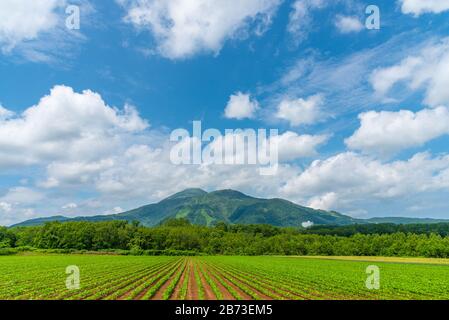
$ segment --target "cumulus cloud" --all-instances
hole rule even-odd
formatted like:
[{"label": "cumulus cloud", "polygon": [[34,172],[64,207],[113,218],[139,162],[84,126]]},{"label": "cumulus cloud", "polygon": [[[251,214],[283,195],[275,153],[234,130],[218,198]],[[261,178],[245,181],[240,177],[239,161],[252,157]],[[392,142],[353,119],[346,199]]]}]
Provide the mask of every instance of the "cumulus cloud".
[{"label": "cumulus cloud", "polygon": [[402,4],[401,10],[405,14],[412,14],[415,16],[419,16],[426,13],[441,13],[445,11],[449,10],[449,0],[400,0]]},{"label": "cumulus cloud", "polygon": [[188,0],[117,0],[127,11],[125,21],[140,29],[148,29],[153,35],[157,45],[157,51],[165,57],[173,59],[186,58],[202,52],[211,52],[217,55],[227,39],[242,38],[251,33],[260,34],[270,25],[271,19],[280,3],[280,0],[247,0],[237,1],[219,0],[215,1],[203,0],[192,1]]},{"label": "cumulus cloud", "polygon": [[310,205],[320,206],[337,201],[348,204],[358,201],[378,200],[382,202],[389,200],[398,201],[402,198],[439,190],[447,192],[449,185],[449,155],[434,157],[427,153],[418,153],[407,161],[382,162],[373,158],[350,152],[345,152],[326,159],[314,161],[306,170],[288,180],[286,184],[281,188],[281,193],[292,199],[311,199]]},{"label": "cumulus cloud", "polygon": [[328,140],[329,136],[325,135],[299,135],[294,132],[288,131],[276,137],[272,138],[271,143],[275,143],[278,145],[279,157],[280,161],[288,161],[307,157],[318,156],[317,148],[322,145]]},{"label": "cumulus cloud", "polygon": [[361,31],[364,27],[359,18],[357,17],[350,16],[346,16],[338,15],[336,19],[335,24],[338,30],[342,33],[356,33]]},{"label": "cumulus cloud", "polygon": [[366,152],[373,152],[385,155],[397,153],[408,148],[422,146],[427,142],[444,135],[449,134],[449,110],[445,107],[440,107],[433,109],[425,109],[415,113],[407,110],[403,110],[396,112],[388,112],[384,111],[380,112],[372,111],[364,113],[358,116],[361,122],[360,128],[349,138],[345,142],[349,148]]},{"label": "cumulus cloud", "polygon": [[424,102],[428,105],[434,107],[443,104],[449,105],[449,90],[447,90],[449,82],[449,74],[447,71],[449,68],[449,38],[445,38],[438,43],[426,46],[418,55],[414,55],[406,58],[396,65],[384,68],[376,69],[372,74],[370,78],[371,83],[377,94],[382,97],[386,96],[393,88],[396,84],[406,84],[410,90],[414,91],[423,88],[426,94]]},{"label": "cumulus cloud", "polygon": [[68,161],[62,162],[53,162],[47,166],[47,171],[48,179],[38,184],[44,188],[53,188],[58,187],[61,183],[65,185],[79,185],[93,183],[96,177],[96,175],[113,166],[115,162],[110,158],[97,161],[87,162],[89,161],[82,161],[72,162]]},{"label": "cumulus cloud", "polygon": [[[143,145],[136,145],[128,150],[123,157],[117,157],[115,165],[98,174],[96,181],[96,188],[102,193],[112,195],[117,198],[142,197],[149,197],[148,190],[152,190],[152,199],[159,199],[179,190],[192,187],[193,185],[208,189],[225,189],[232,188],[248,192],[252,194],[266,194],[275,195],[273,187],[278,185],[295,171],[289,166],[281,166],[275,176],[260,176],[258,165],[221,165],[217,164],[185,165],[173,165],[169,158],[170,148],[158,148],[154,149]],[[164,175],[158,174],[164,171]]]},{"label": "cumulus cloud", "polygon": [[331,210],[335,208],[337,201],[338,203],[338,198],[337,194],[333,192],[329,192],[321,196],[314,197],[309,201],[308,206],[315,209],[320,210]]},{"label": "cumulus cloud", "polygon": [[14,112],[13,112],[9,110],[8,110],[1,105],[0,106],[0,121],[3,120],[4,120],[13,116],[14,114]]},{"label": "cumulus cloud", "polygon": [[259,108],[259,105],[257,101],[251,98],[250,94],[245,94],[241,92],[237,92],[237,93],[230,96],[229,100],[224,113],[226,118],[232,119],[236,119],[241,120],[247,118],[253,118],[256,112]]},{"label": "cumulus cloud", "polygon": [[408,57],[402,61],[397,65],[390,67],[386,68],[378,69],[373,72],[371,76],[371,82],[373,87],[377,94],[384,96],[388,93],[391,88],[398,82],[409,78],[413,76],[415,69],[423,63],[422,59],[415,57]]},{"label": "cumulus cloud", "polygon": [[324,98],[320,95],[315,95],[309,97],[305,99],[301,98],[297,99],[292,99],[286,98],[282,100],[278,106],[276,117],[289,122],[291,126],[297,126],[314,124],[318,122],[322,121],[325,116],[322,111],[322,107],[324,103]]},{"label": "cumulus cloud", "polygon": [[51,90],[50,94],[42,98],[38,104],[31,107],[15,117],[0,120],[0,167],[15,167],[59,160],[93,160],[115,151],[115,149],[126,136],[133,133],[145,130],[148,126],[147,122],[140,118],[135,108],[126,105],[122,111],[106,105],[100,95],[89,90],[77,94],[71,87],[57,86]]},{"label": "cumulus cloud", "polygon": [[[318,155],[317,148],[324,144],[328,140],[329,136],[325,135],[300,135],[291,131],[269,137],[267,141],[270,153],[275,146],[277,150],[277,156],[275,161],[283,162],[287,162],[298,159],[312,157]],[[245,158],[254,159],[253,163],[256,164],[259,158],[259,154],[263,152],[260,147],[260,138],[243,129],[240,133],[227,134],[218,138],[206,146],[210,150],[219,151],[223,160],[219,163],[248,163],[249,160],[245,162]],[[227,150],[234,150],[230,154],[226,153]],[[233,146],[244,146],[236,148]]]}]

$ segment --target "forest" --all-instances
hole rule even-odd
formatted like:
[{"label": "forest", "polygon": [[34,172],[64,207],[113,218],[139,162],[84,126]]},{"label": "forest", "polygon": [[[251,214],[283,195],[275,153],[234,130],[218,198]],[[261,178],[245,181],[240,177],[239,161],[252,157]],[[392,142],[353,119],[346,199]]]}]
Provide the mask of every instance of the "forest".
[{"label": "forest", "polygon": [[28,250],[46,250],[50,252],[73,252],[98,251],[137,255],[277,255],[348,256],[393,256],[416,257],[449,258],[449,224],[445,223],[430,225],[358,225],[339,227],[319,226],[308,229],[282,228],[265,225],[230,225],[219,223],[212,227],[192,225],[187,219],[169,220],[156,227],[143,227],[137,222],[129,223],[124,221],[92,222],[53,222],[40,226],[32,227],[0,228],[0,253],[7,254]]}]

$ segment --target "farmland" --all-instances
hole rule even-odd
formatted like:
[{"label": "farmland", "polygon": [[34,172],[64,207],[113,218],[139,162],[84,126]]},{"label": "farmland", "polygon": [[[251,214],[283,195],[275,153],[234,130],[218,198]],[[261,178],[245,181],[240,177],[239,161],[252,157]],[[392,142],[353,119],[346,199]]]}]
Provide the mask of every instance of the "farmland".
[{"label": "farmland", "polygon": [[[326,259],[322,258],[282,257],[226,257],[222,256],[200,257],[160,257],[138,256],[84,255],[19,255],[0,257],[0,299],[97,300],[211,300],[295,299],[299,300],[314,299],[449,299],[449,260],[376,258],[339,258]],[[365,284],[367,278],[366,269],[370,265],[377,265],[380,271],[380,290],[368,290]],[[66,289],[66,266],[78,266],[80,273],[80,288],[75,290]]]}]

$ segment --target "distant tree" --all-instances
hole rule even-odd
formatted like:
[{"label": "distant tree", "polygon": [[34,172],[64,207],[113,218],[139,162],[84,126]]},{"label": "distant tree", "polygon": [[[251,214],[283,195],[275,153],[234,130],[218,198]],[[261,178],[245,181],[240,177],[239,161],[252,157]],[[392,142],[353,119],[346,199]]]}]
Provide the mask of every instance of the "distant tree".
[{"label": "distant tree", "polygon": [[177,219],[175,218],[171,218],[173,219],[168,219],[162,222],[161,225],[161,226],[170,227],[183,227],[190,226],[192,225],[190,221],[186,218],[181,218]]}]

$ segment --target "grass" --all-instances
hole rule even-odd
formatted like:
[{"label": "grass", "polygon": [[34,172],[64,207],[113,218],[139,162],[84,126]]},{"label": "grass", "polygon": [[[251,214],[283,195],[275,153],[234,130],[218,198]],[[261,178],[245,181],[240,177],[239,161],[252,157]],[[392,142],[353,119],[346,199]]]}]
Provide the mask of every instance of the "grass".
[{"label": "grass", "polygon": [[[449,260],[441,259],[405,258],[358,257],[175,257],[80,255],[30,255],[26,256],[0,256],[0,299],[48,299],[52,300],[65,299],[75,300],[96,299],[147,299],[154,298],[182,300],[192,296],[201,299],[211,296],[221,299],[225,296],[241,299],[246,296],[255,299],[267,298],[278,299],[449,299]],[[65,287],[66,267],[73,265],[79,266],[81,278],[81,290],[69,290]],[[377,265],[380,270],[380,290],[368,290],[365,285],[367,277],[366,268],[371,265]],[[193,287],[196,292],[189,292]]]}]

